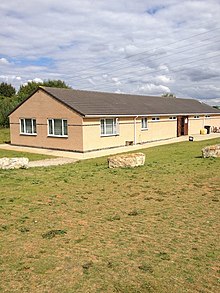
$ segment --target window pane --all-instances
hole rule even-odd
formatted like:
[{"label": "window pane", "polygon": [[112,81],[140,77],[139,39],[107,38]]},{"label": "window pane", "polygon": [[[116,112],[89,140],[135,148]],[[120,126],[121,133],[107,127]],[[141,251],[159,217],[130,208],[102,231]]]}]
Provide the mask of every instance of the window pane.
[{"label": "window pane", "polygon": [[25,119],[25,121],[26,133],[32,133],[32,123],[31,119]]},{"label": "window pane", "polygon": [[113,134],[113,119],[106,119],[106,134]]},{"label": "window pane", "polygon": [[101,122],[101,133],[102,135],[105,134],[104,121],[104,119],[102,119]]},{"label": "window pane", "polygon": [[118,119],[114,119],[114,134],[118,134],[119,132],[119,128]]},{"label": "window pane", "polygon": [[33,133],[34,133],[38,132],[36,130],[36,119],[31,120],[33,121]]},{"label": "window pane", "polygon": [[142,127],[143,129],[147,128],[147,118],[142,118]]},{"label": "window pane", "polygon": [[63,135],[68,135],[67,128],[67,120],[63,120]]},{"label": "window pane", "polygon": [[60,119],[54,119],[54,135],[62,135],[62,120]]},{"label": "window pane", "polygon": [[24,119],[22,119],[20,120],[21,126],[21,133],[24,133]]},{"label": "window pane", "polygon": [[49,124],[49,134],[52,135],[53,133],[53,131],[52,120],[48,120]]}]

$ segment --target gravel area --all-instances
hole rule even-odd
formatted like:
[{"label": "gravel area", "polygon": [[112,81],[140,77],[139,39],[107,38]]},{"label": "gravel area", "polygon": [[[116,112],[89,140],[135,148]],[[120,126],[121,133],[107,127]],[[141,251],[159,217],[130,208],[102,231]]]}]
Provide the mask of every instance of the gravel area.
[{"label": "gravel area", "polygon": [[49,159],[34,161],[30,161],[28,164],[28,166],[29,168],[34,167],[42,167],[53,166],[62,165],[70,163],[74,163],[79,160],[71,158],[65,158],[61,157],[59,158]]}]

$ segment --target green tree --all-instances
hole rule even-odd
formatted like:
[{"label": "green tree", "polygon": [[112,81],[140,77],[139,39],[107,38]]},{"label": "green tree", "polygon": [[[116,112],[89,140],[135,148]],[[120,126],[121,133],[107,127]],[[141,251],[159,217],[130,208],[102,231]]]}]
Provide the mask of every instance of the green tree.
[{"label": "green tree", "polygon": [[43,82],[43,86],[51,87],[62,88],[71,88],[71,87],[67,85],[64,81],[60,80],[47,80]]},{"label": "green tree", "polygon": [[14,109],[17,104],[17,102],[15,98],[13,96],[12,98],[0,96],[0,126],[5,127],[9,127],[9,121],[8,114]]},{"label": "green tree", "polygon": [[13,97],[11,96],[15,95],[16,91],[14,87],[10,84],[4,83],[6,82],[1,82],[0,87],[0,95],[6,97]]},{"label": "green tree", "polygon": [[33,81],[29,82],[25,85],[21,85],[16,95],[15,93],[15,89],[11,92],[10,96],[6,90],[7,89],[12,88],[3,82],[1,87],[3,92],[0,95],[0,126],[4,127],[8,127],[9,126],[9,122],[8,115],[15,107],[29,96],[40,86],[56,87],[63,88],[70,88],[64,81],[58,80],[46,80],[41,83],[37,83]]},{"label": "green tree", "polygon": [[70,88],[64,81],[58,80],[46,80],[41,83],[38,83],[33,81],[29,82],[25,85],[21,85],[18,91],[17,96],[19,102],[21,102],[29,96],[40,86],[54,87],[61,88]]},{"label": "green tree", "polygon": [[166,93],[161,95],[163,96],[161,97],[175,98],[176,98],[176,95],[172,93]]},{"label": "green tree", "polygon": [[17,98],[18,102],[21,102],[30,95],[41,85],[43,84],[39,83],[33,81],[31,82],[26,83],[28,84],[22,85],[21,85],[17,93]]}]

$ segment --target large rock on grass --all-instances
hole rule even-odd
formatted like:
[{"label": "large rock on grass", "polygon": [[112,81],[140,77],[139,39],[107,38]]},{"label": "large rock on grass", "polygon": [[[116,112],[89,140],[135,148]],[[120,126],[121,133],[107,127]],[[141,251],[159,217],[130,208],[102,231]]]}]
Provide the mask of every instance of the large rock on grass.
[{"label": "large rock on grass", "polygon": [[208,146],[202,149],[202,154],[203,158],[215,157],[214,158],[220,157],[220,145],[211,145],[213,146]]},{"label": "large rock on grass", "polygon": [[28,168],[29,159],[27,158],[22,157],[20,158],[11,158],[3,157],[5,158],[0,158],[0,169],[13,169]]},{"label": "large rock on grass", "polygon": [[125,154],[112,156],[108,158],[108,164],[109,168],[120,168],[131,167],[135,167],[144,165],[145,161],[145,155],[142,153],[132,153],[130,154]]}]

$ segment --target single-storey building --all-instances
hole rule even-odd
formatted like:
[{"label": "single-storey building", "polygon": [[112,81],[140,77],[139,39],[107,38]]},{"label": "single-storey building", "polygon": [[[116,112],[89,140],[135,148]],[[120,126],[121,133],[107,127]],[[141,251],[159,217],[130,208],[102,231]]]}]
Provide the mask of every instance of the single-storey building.
[{"label": "single-storey building", "polygon": [[39,87],[36,91],[11,112],[9,116],[10,122],[11,144],[15,145],[83,152],[112,148],[135,144],[141,144],[153,141],[162,140],[184,135],[190,135],[199,134],[201,129],[205,128],[212,131],[213,128],[220,128],[220,110],[214,108],[196,100],[175,98],[109,93],[86,91],[67,89],[44,87]]}]

